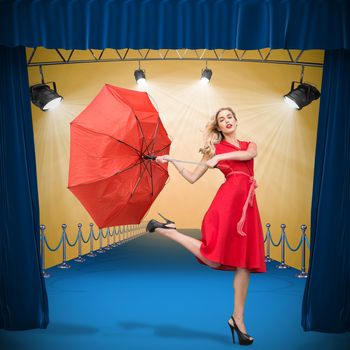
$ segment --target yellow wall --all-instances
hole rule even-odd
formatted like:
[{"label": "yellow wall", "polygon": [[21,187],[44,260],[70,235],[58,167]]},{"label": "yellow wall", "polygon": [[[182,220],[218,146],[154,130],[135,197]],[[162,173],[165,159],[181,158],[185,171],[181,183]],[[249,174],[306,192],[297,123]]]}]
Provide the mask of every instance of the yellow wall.
[{"label": "yellow wall", "polygon": [[[294,246],[299,242],[301,224],[307,224],[309,237],[310,215],[319,100],[299,111],[290,109],[283,101],[282,96],[289,91],[292,80],[299,80],[301,67],[291,65],[210,61],[207,66],[213,70],[213,78],[208,86],[199,85],[200,72],[206,63],[199,61],[141,61],[141,67],[146,70],[149,94],[156,100],[164,126],[173,139],[171,155],[176,158],[196,161],[201,158],[198,150],[202,145],[202,132],[208,119],[219,107],[230,106],[236,111],[239,119],[238,139],[256,141],[258,148],[258,156],[255,160],[255,176],[259,186],[256,192],[263,225],[270,222],[273,239],[277,241],[281,232],[280,225],[284,222],[290,243]],[[90,218],[84,209],[67,188],[69,156],[69,124],[86,106],[106,83],[132,89],[138,89],[132,73],[138,66],[137,62],[112,62],[47,66],[43,67],[45,81],[55,81],[60,94],[64,96],[64,103],[54,111],[44,113],[32,105],[40,204],[40,221],[47,226],[47,239],[52,247],[57,246],[61,233],[61,224],[65,223],[71,241],[75,238],[79,221],[83,224],[83,235],[87,237]],[[185,181],[170,164],[170,180],[144,219],[156,217],[158,211],[175,220],[179,228],[200,228],[202,218],[224,178],[218,170],[210,170],[196,183],[192,185]],[[305,67],[304,80],[321,89],[322,68]],[[300,252],[291,254],[287,248],[286,261],[293,266],[300,268]],[[60,249],[58,254],[46,253],[46,267],[60,263],[61,253]],[[35,67],[28,67],[30,84],[40,82],[39,69]],[[36,56],[36,60],[44,60],[53,55],[52,51],[43,49]],[[310,60],[323,61],[323,51],[309,52]],[[280,248],[272,248],[272,258],[280,259]],[[76,249],[69,248],[68,259],[76,257]],[[285,52],[281,50],[273,53],[284,57]],[[85,52],[77,52],[83,57],[88,57]],[[90,249],[86,244],[83,253]],[[98,241],[93,248],[98,249]]]}]

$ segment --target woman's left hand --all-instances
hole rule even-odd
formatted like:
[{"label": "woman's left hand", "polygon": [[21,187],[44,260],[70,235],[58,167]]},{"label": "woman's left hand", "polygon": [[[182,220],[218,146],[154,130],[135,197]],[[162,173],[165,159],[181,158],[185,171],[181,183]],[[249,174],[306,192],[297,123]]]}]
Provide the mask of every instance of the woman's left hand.
[{"label": "woman's left hand", "polygon": [[214,156],[205,163],[209,168],[213,168],[216,167],[217,164],[219,160],[216,156]]}]

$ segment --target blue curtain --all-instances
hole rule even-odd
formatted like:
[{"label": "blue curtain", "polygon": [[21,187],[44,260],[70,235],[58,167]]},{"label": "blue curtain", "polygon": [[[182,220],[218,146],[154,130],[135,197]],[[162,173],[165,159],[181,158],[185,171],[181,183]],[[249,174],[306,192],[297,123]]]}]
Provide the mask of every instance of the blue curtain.
[{"label": "blue curtain", "polygon": [[1,224],[0,231],[0,329],[16,330],[36,328],[46,328],[48,323],[48,304],[45,284],[41,272],[39,254],[40,233],[39,228],[39,211],[33,134],[25,51],[25,47],[11,48],[0,46],[0,190],[0,220]]},{"label": "blue curtain", "polygon": [[196,49],[229,49],[236,48],[243,49],[276,48],[303,49],[350,49],[350,2],[346,0],[130,0],[20,0],[0,1],[0,45],[12,46],[21,45],[32,47],[42,46],[49,48],[82,49],[125,48],[175,49],[179,48]]},{"label": "blue curtain", "polygon": [[306,331],[339,332],[350,331],[350,167],[350,50],[337,50],[326,52],[324,66],[316,149],[311,221],[311,241],[309,273],[304,294],[302,313],[302,326]]}]

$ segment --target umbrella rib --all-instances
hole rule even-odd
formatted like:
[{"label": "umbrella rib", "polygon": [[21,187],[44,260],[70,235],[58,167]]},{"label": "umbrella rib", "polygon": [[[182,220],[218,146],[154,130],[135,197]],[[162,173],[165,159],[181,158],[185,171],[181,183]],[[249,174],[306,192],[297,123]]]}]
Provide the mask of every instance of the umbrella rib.
[{"label": "umbrella rib", "polygon": [[[131,198],[135,191],[137,187],[140,182],[143,175],[143,174],[139,177],[138,181],[135,186],[133,190],[130,194],[128,200]],[[110,218],[114,216],[116,213],[116,211],[114,211],[107,217],[106,221],[110,220]],[[140,164],[143,162],[138,162],[140,163],[135,164],[135,166]],[[116,174],[118,174],[117,172]]]},{"label": "umbrella rib", "polygon": [[160,164],[156,163],[153,163],[156,165],[161,169],[163,170],[161,171],[164,171],[167,175],[168,173]]},{"label": "umbrella rib", "polygon": [[147,167],[147,163],[143,162],[143,164],[145,168],[149,174],[151,179],[152,189],[152,197],[154,192],[153,179],[152,170],[152,166],[150,166],[150,171]]},{"label": "umbrella rib", "polygon": [[[106,180],[106,178],[103,178],[90,182],[83,183],[72,186],[67,187],[69,188],[73,188],[78,186],[87,185],[88,185],[100,182],[101,181]],[[126,171],[133,168],[134,167],[142,163],[142,161],[138,162],[129,167],[122,170],[113,174],[112,176],[114,176]]]},{"label": "umbrella rib", "polygon": [[152,198],[154,194],[154,188],[153,179],[152,164],[150,164],[150,175],[152,190]]},{"label": "umbrella rib", "polygon": [[110,135],[93,130],[80,125],[80,124],[75,123],[71,123],[72,126],[73,124],[77,127],[81,129],[82,129],[98,134],[106,136],[111,138],[116,141],[121,143],[129,147],[135,151],[137,152],[137,154],[141,156],[141,152],[134,147]]},{"label": "umbrella rib", "polygon": [[154,153],[158,153],[170,146],[170,144],[167,145],[161,149],[155,151],[151,151]]},{"label": "umbrella rib", "polygon": [[143,176],[145,172],[145,169],[140,176],[136,184],[135,185],[134,189],[133,189],[129,198],[132,197],[136,190],[139,184],[140,183]]},{"label": "umbrella rib", "polygon": [[118,142],[122,143],[123,144],[124,144],[137,152],[139,156],[141,156],[141,152],[132,146],[128,144],[123,141],[117,139],[111,136],[112,138]]},{"label": "umbrella rib", "polygon": [[143,162],[142,160],[138,162],[129,167],[124,169],[120,171],[115,173],[113,176],[117,175],[131,169],[136,166],[142,163]]},{"label": "umbrella rib", "polygon": [[142,153],[143,151],[143,144],[147,145],[146,146],[146,148],[149,154],[149,151],[147,143],[145,141],[146,139],[141,125],[140,120],[139,120],[137,115],[136,114],[135,112],[135,117],[138,123],[143,139],[142,140]]},{"label": "umbrella rib", "polygon": [[152,139],[149,145],[151,148],[152,146],[151,152],[153,152],[153,149],[155,145],[155,141],[159,126],[160,122],[160,118],[158,116],[157,125],[154,132]]}]

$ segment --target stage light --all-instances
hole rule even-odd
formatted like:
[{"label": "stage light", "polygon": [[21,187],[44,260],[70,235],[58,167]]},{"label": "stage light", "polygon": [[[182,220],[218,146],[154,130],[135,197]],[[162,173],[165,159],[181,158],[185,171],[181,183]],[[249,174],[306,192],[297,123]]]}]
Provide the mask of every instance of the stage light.
[{"label": "stage light", "polygon": [[31,98],[32,103],[44,111],[51,110],[58,106],[62,100],[64,98],[58,94],[56,89],[56,85],[53,81],[53,89],[50,88],[49,85],[43,83],[30,86],[30,90]]},{"label": "stage light", "polygon": [[207,83],[205,84],[209,83],[210,80],[212,76],[212,70],[207,68],[206,68],[202,70],[201,75],[201,82],[203,83]]},{"label": "stage light", "polygon": [[294,89],[294,84],[295,82],[292,83],[291,91],[287,94],[284,97],[285,101],[291,106],[300,110],[304,107],[320,97],[320,93],[317,89],[317,88],[309,84],[305,83],[301,83],[298,87]]},{"label": "stage light", "polygon": [[135,70],[134,72],[134,76],[137,84],[141,85],[146,83],[145,71],[139,68],[140,69]]},{"label": "stage light", "polygon": [[[51,110],[57,107],[64,98],[58,94],[57,91],[55,82],[51,82],[45,83],[41,64],[39,70],[41,78],[41,83],[30,86],[30,90],[31,102],[42,110],[44,111]],[[51,83],[54,86],[52,90],[49,85],[47,85]]]},{"label": "stage light", "polygon": [[[307,83],[303,83],[304,67],[302,64],[302,69],[300,78],[300,82],[294,81],[292,83],[290,92],[288,94],[284,95],[284,99],[287,104],[293,108],[300,110],[304,107],[320,97],[320,93],[317,88]],[[295,83],[297,83],[300,85],[296,88],[293,88]]]}]

